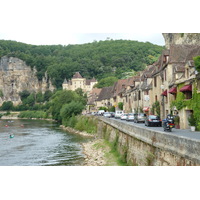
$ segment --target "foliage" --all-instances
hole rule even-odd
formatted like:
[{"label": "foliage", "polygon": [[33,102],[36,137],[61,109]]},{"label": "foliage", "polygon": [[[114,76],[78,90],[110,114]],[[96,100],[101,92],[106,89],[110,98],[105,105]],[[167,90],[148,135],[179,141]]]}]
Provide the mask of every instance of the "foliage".
[{"label": "foliage", "polygon": [[86,104],[86,100],[84,96],[81,96],[76,92],[68,90],[58,90],[51,98],[49,111],[51,112],[53,119],[58,120],[60,123],[64,118],[68,118],[71,117],[73,113],[76,115],[81,113],[84,108],[84,107]]},{"label": "foliage", "polygon": [[119,102],[118,104],[118,108],[121,110],[123,110],[123,102]]},{"label": "foliage", "polygon": [[115,77],[106,77],[108,78],[104,78],[99,81],[94,87],[101,88],[111,86],[116,82],[119,80]]},{"label": "foliage", "polygon": [[4,96],[2,90],[0,90],[0,97],[3,97]]},{"label": "foliage", "polygon": [[109,110],[107,111],[111,112],[115,112],[115,107],[113,106],[107,109]]},{"label": "foliage", "polygon": [[174,117],[174,121],[175,125],[179,125],[180,123],[180,117],[178,115]]},{"label": "foliage", "polygon": [[194,64],[196,68],[197,71],[200,72],[200,56],[195,57],[193,58],[194,62]]},{"label": "foliage", "polygon": [[30,94],[30,92],[26,90],[23,91],[19,93],[19,94],[22,101],[27,98]]},{"label": "foliage", "polygon": [[156,61],[164,48],[154,44],[128,40],[109,40],[90,43],[86,44],[62,46],[63,45],[43,45],[37,46],[14,41],[0,40],[0,57],[4,56],[17,57],[25,61],[27,65],[31,66],[32,68],[35,66],[37,70],[37,75],[40,81],[46,72],[46,70],[54,85],[58,88],[61,87],[64,79],[71,79],[72,75],[77,71],[79,71],[83,77],[89,79],[94,77],[99,80],[108,77],[113,76],[121,79],[123,73],[129,71],[140,71],[144,69],[146,65],[149,65]]},{"label": "foliage", "polygon": [[80,102],[73,101],[71,102],[63,105],[60,111],[60,115],[62,118],[63,119],[69,118],[73,116],[71,115],[77,115],[81,113],[84,108],[84,105]]},{"label": "foliage", "polygon": [[20,112],[20,113],[18,117],[21,118],[29,118],[27,119],[36,118],[43,118],[41,119],[49,118],[49,117],[46,112],[42,111],[24,111]]},{"label": "foliage", "polygon": [[80,131],[87,131],[85,132],[89,133],[93,134],[97,132],[97,119],[93,117],[87,116],[77,116],[77,122],[75,126],[73,127],[76,129]]},{"label": "foliage", "polygon": [[[194,86],[192,94],[192,98],[188,100],[183,100],[185,99],[185,95],[181,92],[177,92],[177,96],[176,100],[171,103],[170,107],[176,106],[177,110],[180,110],[186,107],[189,109],[193,110],[193,116],[195,121],[196,121],[195,125],[198,131],[199,129],[200,131],[200,103],[199,105],[200,99],[200,93],[197,92],[197,88],[195,87]],[[180,84],[178,87],[179,90],[183,85],[184,84]],[[194,85],[196,84],[195,82]]]},{"label": "foliage", "polygon": [[5,101],[7,102],[3,102],[2,107],[1,105],[0,110],[5,111],[9,111],[13,109],[13,102],[11,101]]},{"label": "foliage", "polygon": [[158,114],[156,115],[160,116],[160,105],[159,101],[157,101],[153,103],[152,105],[151,112],[154,114]]},{"label": "foliage", "polygon": [[196,120],[193,114],[191,114],[188,118],[189,125],[192,126],[196,126]]},{"label": "foliage", "polygon": [[106,107],[100,107],[99,110],[104,110],[105,112],[109,109]]}]

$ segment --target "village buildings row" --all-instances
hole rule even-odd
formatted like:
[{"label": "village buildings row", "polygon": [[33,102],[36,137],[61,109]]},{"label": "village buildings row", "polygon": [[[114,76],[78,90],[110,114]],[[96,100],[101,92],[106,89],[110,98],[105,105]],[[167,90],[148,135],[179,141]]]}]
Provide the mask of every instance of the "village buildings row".
[{"label": "village buildings row", "polygon": [[[167,114],[179,115],[180,119],[180,128],[185,129],[189,128],[188,121],[188,117],[193,111],[190,106],[182,107],[178,106],[183,102],[190,102],[195,88],[197,93],[200,93],[200,80],[198,72],[195,69],[193,57],[200,55],[200,45],[177,45],[173,44],[167,49],[163,51],[157,62],[156,61],[153,65],[147,66],[145,70],[130,78],[117,81],[113,86],[107,87],[101,89],[95,88],[91,91],[88,97],[88,112],[96,111],[101,107],[105,107],[109,108],[113,106],[118,110],[118,103],[123,102],[123,112],[128,113],[144,112],[147,114],[158,114],[163,120]],[[183,99],[177,99],[180,95]]]}]

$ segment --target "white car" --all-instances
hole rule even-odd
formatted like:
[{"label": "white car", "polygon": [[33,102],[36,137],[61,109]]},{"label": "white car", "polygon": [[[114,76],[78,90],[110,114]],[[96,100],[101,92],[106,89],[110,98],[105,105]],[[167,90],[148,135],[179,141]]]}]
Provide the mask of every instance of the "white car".
[{"label": "white car", "polygon": [[123,113],[124,115],[123,111],[116,111],[115,114],[115,118],[120,118]]},{"label": "white car", "polygon": [[110,118],[111,116],[112,115],[108,112],[106,112],[102,115],[105,117],[106,117]]},{"label": "white car", "polygon": [[129,113],[126,120],[129,121],[134,121],[134,115],[135,117],[134,113]]},{"label": "white car", "polygon": [[128,115],[128,114],[125,113],[121,115],[121,120],[126,120]]}]

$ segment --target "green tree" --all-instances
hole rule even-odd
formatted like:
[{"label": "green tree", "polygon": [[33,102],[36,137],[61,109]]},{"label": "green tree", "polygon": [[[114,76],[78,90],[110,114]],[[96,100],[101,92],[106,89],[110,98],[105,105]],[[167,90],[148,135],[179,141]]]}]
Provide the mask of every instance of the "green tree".
[{"label": "green tree", "polygon": [[61,90],[57,91],[52,97],[52,100],[50,101],[51,105],[50,110],[52,114],[53,119],[58,120],[60,123],[62,120],[62,118],[60,114],[60,111],[63,105],[68,104],[73,101],[79,101],[80,99],[80,97],[76,92],[68,90]]},{"label": "green tree", "polygon": [[118,108],[121,110],[123,110],[123,102],[119,102],[118,104]]},{"label": "green tree", "polygon": [[108,78],[104,78],[99,81],[95,86],[95,87],[100,88],[111,86],[116,82],[117,82],[118,79],[115,77],[106,77]]},{"label": "green tree", "polygon": [[38,92],[36,95],[36,102],[40,103],[43,102],[44,102],[44,97],[42,93],[43,92]]},{"label": "green tree", "polygon": [[80,114],[84,108],[84,105],[80,102],[73,101],[68,104],[63,105],[61,111],[60,110],[60,114],[62,118],[63,119],[64,119],[72,117],[73,114],[76,115]]},{"label": "green tree", "polygon": [[30,92],[26,90],[23,91],[19,93],[19,94],[22,101],[27,98],[30,94]]},{"label": "green tree", "polygon": [[7,102],[3,102],[2,106],[0,108],[2,111],[9,111],[13,109],[13,102],[9,101],[5,101]]},{"label": "green tree", "polygon": [[194,64],[196,68],[197,71],[200,72],[200,56],[195,57],[193,58],[194,62]]}]

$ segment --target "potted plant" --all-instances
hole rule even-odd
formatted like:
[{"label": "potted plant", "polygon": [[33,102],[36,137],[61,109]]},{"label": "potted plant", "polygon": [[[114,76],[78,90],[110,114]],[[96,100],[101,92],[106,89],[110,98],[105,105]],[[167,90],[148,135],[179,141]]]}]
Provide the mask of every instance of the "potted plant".
[{"label": "potted plant", "polygon": [[195,131],[196,121],[196,119],[195,119],[193,114],[191,114],[188,118],[189,125],[191,126],[191,131]]},{"label": "potted plant", "polygon": [[174,121],[175,127],[176,129],[180,129],[180,117],[178,115],[174,117]]}]

